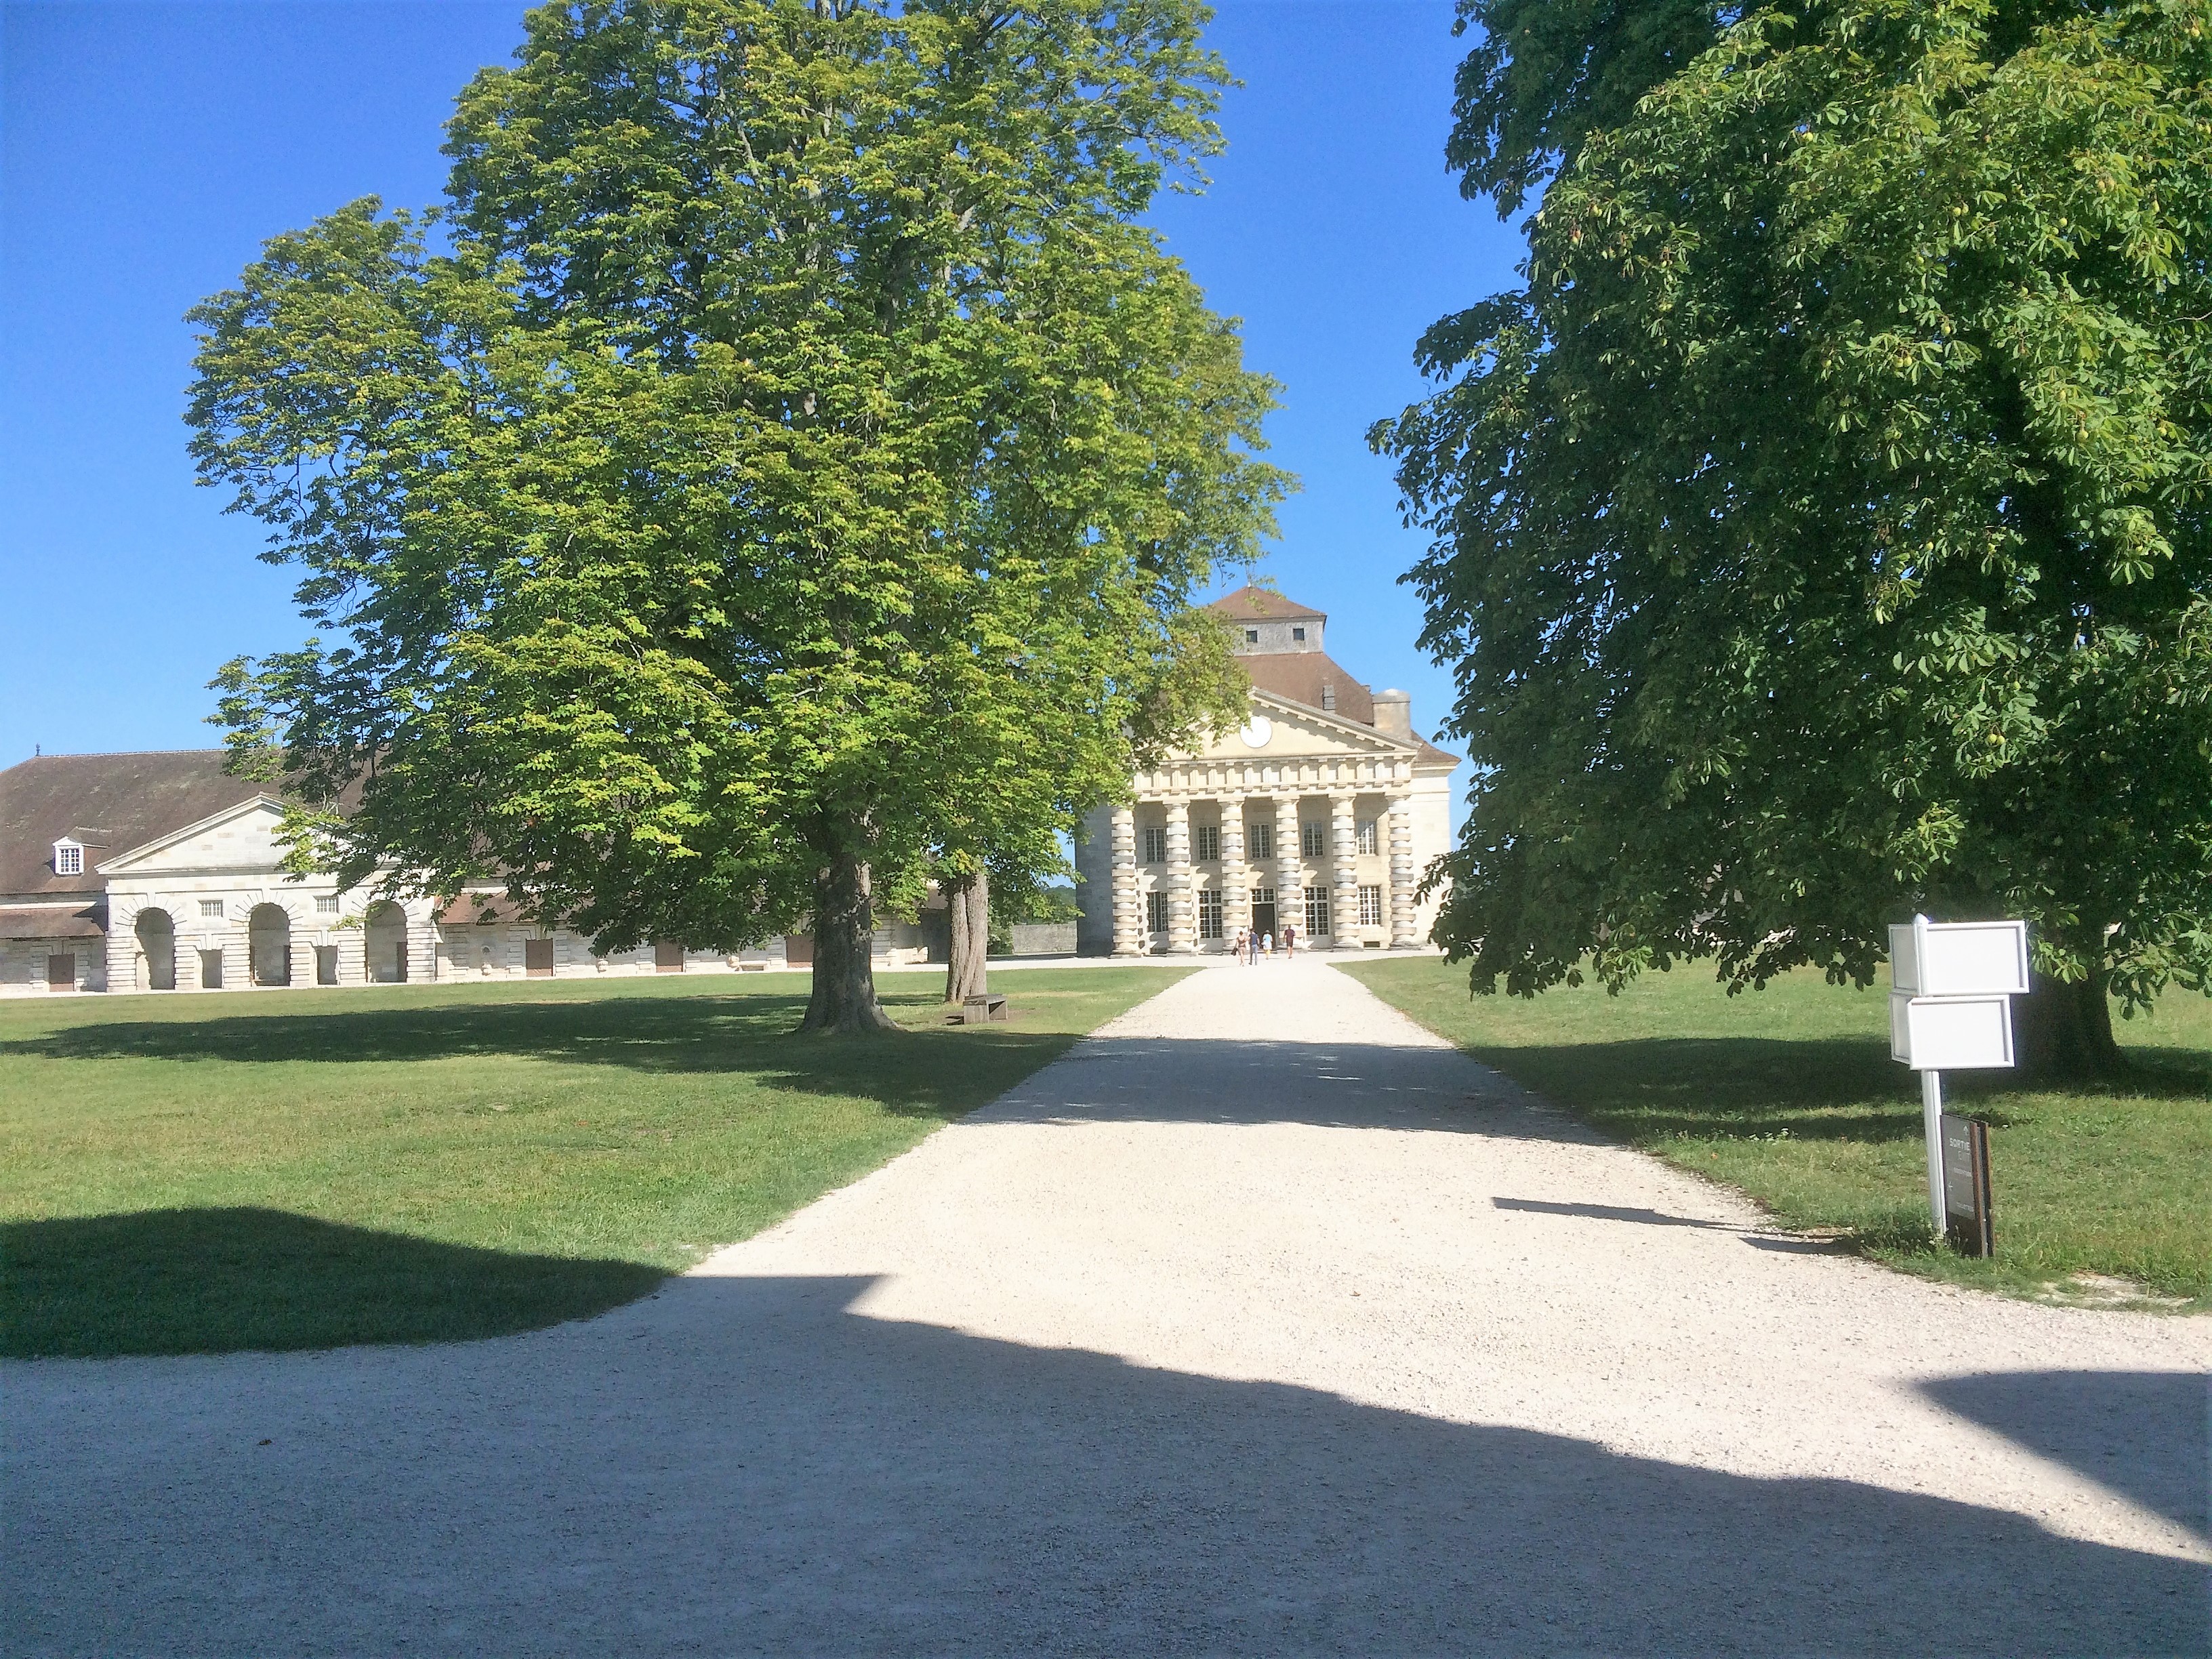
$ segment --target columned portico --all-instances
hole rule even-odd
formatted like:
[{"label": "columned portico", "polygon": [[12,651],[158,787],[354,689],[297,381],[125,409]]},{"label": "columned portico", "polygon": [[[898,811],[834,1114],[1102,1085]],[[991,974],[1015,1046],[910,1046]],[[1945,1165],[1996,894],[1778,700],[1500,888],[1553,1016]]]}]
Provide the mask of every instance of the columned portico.
[{"label": "columned portico", "polygon": [[1251,686],[1245,719],[1237,729],[1200,733],[1188,750],[1171,752],[1130,776],[1126,805],[1101,805],[1087,816],[1075,849],[1082,912],[1078,948],[1094,954],[1197,956],[1227,951],[1240,932],[1296,932],[1318,949],[1418,947],[1439,899],[1417,899],[1419,870],[1449,845],[1450,774],[1455,760],[1416,735],[1406,694],[1363,685],[1322,650],[1323,616],[1273,594],[1249,589],[1215,604]]}]

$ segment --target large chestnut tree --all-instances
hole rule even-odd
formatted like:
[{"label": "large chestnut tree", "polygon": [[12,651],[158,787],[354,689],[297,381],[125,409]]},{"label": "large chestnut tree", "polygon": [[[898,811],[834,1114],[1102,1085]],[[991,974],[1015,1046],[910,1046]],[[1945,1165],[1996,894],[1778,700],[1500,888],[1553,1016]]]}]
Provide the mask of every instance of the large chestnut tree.
[{"label": "large chestnut tree", "polygon": [[868,943],[884,899],[911,903],[932,860],[1044,868],[1085,809],[1124,788],[1138,750],[1237,714],[1241,690],[1222,642],[1189,605],[1218,568],[1252,557],[1286,480],[1254,457],[1272,390],[1140,217],[1164,184],[1197,184],[1223,69],[1201,46],[1195,0],[599,0],[532,11],[515,66],[480,73],[449,123],[450,201],[416,216],[362,201],[270,243],[235,289],[205,301],[190,416],[199,474],[270,526],[268,558],[301,568],[307,646],[225,671],[223,713],[239,750],[283,769],[296,795],[295,857],[422,892],[501,879],[534,916],[573,923],[609,950],[660,937],[721,948],[807,924],[816,944],[811,1028],[878,1028]]},{"label": "large chestnut tree", "polygon": [[2030,919],[2038,981],[2027,1008],[2029,1056],[2044,1066],[2100,1067],[2114,1061],[2111,1014],[2212,970],[2212,13],[2196,2],[2094,5],[1990,0],[1818,0],[1741,8],[1673,0],[1465,0],[1479,42],[1462,69],[1451,159],[1508,214],[1536,199],[1520,285],[1436,325],[1419,349],[1436,393],[1375,432],[1433,547],[1413,575],[1428,605],[1427,644],[1457,665],[1455,726],[1479,771],[1437,933],[1485,989],[1530,993],[1594,967],[1607,981],[1704,956],[1738,986],[1806,963],[1865,983],[1885,951],[1885,925],[1911,915]]}]

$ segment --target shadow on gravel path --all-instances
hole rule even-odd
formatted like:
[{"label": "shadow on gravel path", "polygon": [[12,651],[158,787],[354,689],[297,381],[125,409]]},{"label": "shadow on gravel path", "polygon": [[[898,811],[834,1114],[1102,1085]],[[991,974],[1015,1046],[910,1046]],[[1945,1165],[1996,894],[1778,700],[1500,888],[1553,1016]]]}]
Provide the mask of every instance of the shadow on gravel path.
[{"label": "shadow on gravel path", "polygon": [[[1294,1386],[1199,1376],[852,1315],[866,1278],[690,1278],[606,1318],[495,1345],[283,1358],[19,1367],[10,1376],[8,1595],[10,1651],[393,1651],[400,1642],[448,1651],[1141,1653],[2168,1653],[2203,1651],[2209,1633],[2201,1565],[2060,1537],[2020,1516],[1834,1480],[1759,1480],[1626,1455],[1559,1434],[1443,1422]],[[1933,1389],[1975,1415],[2015,1419],[2074,1390],[2191,1433],[2187,1392],[2166,1378],[1996,1376]],[[2069,1455],[2094,1457],[2094,1426]]]}]

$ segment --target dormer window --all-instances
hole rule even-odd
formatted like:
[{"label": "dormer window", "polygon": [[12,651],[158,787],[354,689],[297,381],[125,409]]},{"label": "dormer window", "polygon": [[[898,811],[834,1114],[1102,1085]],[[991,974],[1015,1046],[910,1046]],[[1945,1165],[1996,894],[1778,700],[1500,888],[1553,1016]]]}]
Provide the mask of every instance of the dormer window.
[{"label": "dormer window", "polygon": [[1302,626],[1294,626],[1291,630],[1293,641],[1298,642],[1304,642],[1307,636],[1307,629]]},{"label": "dormer window", "polygon": [[53,843],[53,867],[57,876],[78,876],[83,873],[83,844],[75,840],[65,837]]},{"label": "dormer window", "polygon": [[1256,644],[1259,641],[1260,636],[1257,629],[1249,629],[1245,630],[1246,642]]}]

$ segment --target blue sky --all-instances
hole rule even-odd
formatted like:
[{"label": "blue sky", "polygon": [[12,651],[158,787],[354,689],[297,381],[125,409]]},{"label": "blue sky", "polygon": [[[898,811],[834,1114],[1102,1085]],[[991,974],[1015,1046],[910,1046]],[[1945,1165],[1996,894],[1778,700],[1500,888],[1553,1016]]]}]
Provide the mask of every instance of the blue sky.
[{"label": "blue sky", "polygon": [[[455,92],[480,64],[507,61],[520,34],[520,3],[330,0],[240,4],[47,3],[0,4],[0,765],[33,753],[201,746],[216,741],[205,684],[222,660],[296,643],[289,573],[258,562],[258,530],[192,483],[181,416],[192,345],[182,313],[234,278],[264,240],[365,194],[408,206],[435,201],[445,177],[440,131]],[[1206,196],[1167,201],[1156,219],[1218,309],[1243,318],[1249,362],[1285,383],[1284,407],[1269,425],[1274,459],[1303,477],[1264,571],[1288,594],[1330,613],[1329,652],[1362,679],[1410,690],[1421,727],[1432,732],[1448,708],[1449,678],[1416,651],[1419,605],[1396,580],[1421,548],[1399,524],[1388,465],[1365,450],[1364,428],[1419,392],[1410,347],[1428,322],[1507,283],[1520,239],[1484,206],[1462,201],[1441,161],[1456,41],[1447,0],[1227,0],[1211,37],[1242,82],[1222,113],[1229,145]]]}]

